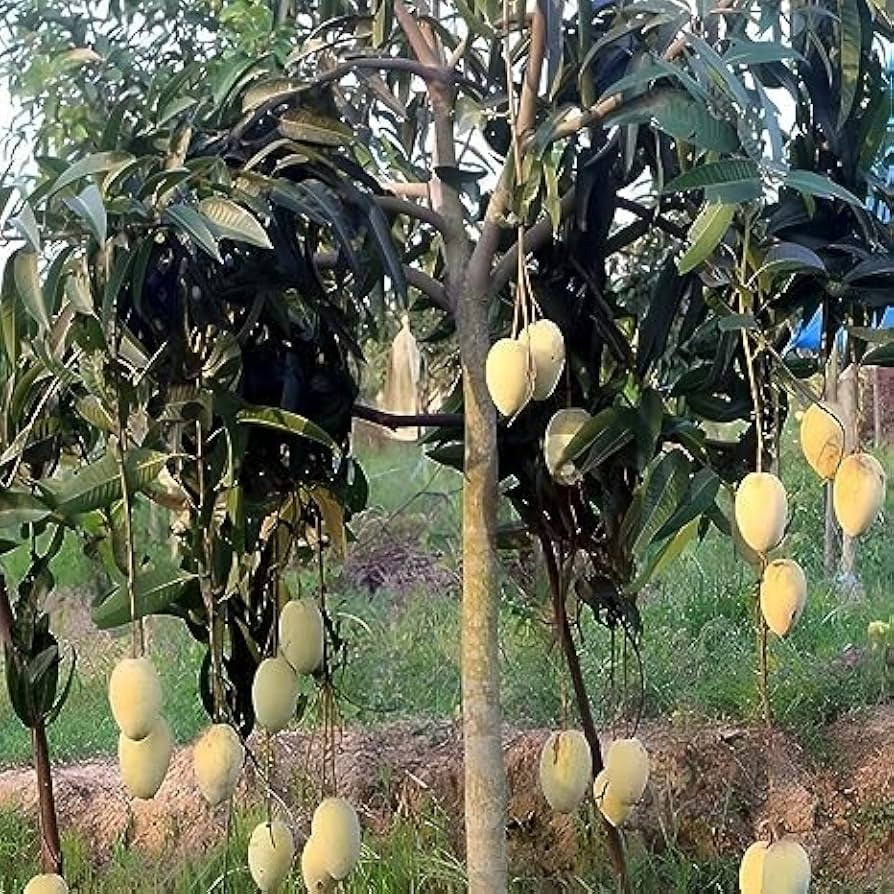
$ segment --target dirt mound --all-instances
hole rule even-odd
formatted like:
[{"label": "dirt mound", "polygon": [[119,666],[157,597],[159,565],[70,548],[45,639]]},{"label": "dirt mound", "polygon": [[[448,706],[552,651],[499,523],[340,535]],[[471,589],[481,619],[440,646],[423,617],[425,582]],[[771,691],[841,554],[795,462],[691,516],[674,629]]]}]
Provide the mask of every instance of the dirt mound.
[{"label": "dirt mound", "polygon": [[[771,823],[781,832],[797,833],[824,877],[860,882],[894,881],[894,707],[882,707],[846,717],[827,728],[826,760],[806,753],[782,733],[751,727],[701,723],[648,723],[639,731],[652,756],[653,772],[648,793],[631,820],[631,828],[657,850],[673,845],[697,857],[738,854]],[[462,850],[461,823],[463,786],[460,730],[451,724],[403,723],[378,729],[345,729],[336,744],[335,764],[340,790],[359,806],[364,826],[382,832],[395,816],[442,815],[458,852]],[[110,761],[94,761],[58,768],[55,779],[62,823],[79,827],[91,841],[100,862],[121,841],[172,857],[201,851],[221,839],[226,808],[214,812],[204,806],[192,780],[188,749],[179,750],[157,798],[150,802],[130,802],[118,783],[116,766]],[[537,761],[547,730],[506,731],[505,750],[511,793],[509,832],[511,860],[542,879],[580,866],[586,832],[578,819],[551,813],[537,786]],[[300,834],[306,834],[310,811],[317,797],[323,755],[320,738],[301,731],[279,736],[276,785]],[[34,779],[30,769],[0,772],[0,801],[35,810]],[[251,768],[244,779],[240,804],[262,797],[260,780]]]}]

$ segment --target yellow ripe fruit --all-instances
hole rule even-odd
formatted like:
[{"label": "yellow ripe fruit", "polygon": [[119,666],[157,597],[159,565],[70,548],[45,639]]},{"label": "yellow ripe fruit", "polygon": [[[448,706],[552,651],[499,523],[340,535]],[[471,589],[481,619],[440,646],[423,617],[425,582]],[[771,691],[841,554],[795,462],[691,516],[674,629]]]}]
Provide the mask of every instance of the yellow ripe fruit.
[{"label": "yellow ripe fruit", "polygon": [[559,464],[564,451],[583,426],[592,419],[588,412],[580,408],[558,410],[549,421],[544,436],[544,458],[550,475],[561,484],[570,486],[581,480],[581,474],[571,461]]},{"label": "yellow ripe fruit", "polygon": [[256,670],[252,688],[252,699],[255,715],[259,724],[271,732],[278,732],[287,726],[296,713],[299,690],[299,682],[297,676],[285,657],[265,658]]},{"label": "yellow ripe fruit", "polygon": [[617,795],[611,785],[607,769],[602,769],[594,781],[593,788],[594,799],[599,810],[609,823],[616,827],[620,827],[629,817],[632,811],[632,805],[624,803]]},{"label": "yellow ripe fruit", "polygon": [[193,747],[193,767],[198,786],[203,796],[211,806],[215,806],[229,799],[235,789],[245,758],[245,749],[234,729],[229,724],[214,724],[203,734]]},{"label": "yellow ripe fruit", "polygon": [[33,877],[26,885],[22,894],[68,894],[69,888],[67,884],[62,877],[56,874],[41,874]]},{"label": "yellow ripe fruit", "polygon": [[293,837],[287,825],[278,819],[269,823],[264,822],[257,825],[251,834],[248,846],[248,864],[251,876],[259,890],[265,894],[277,891],[289,874],[293,860],[295,850]]},{"label": "yellow ripe fruit", "polygon": [[321,844],[321,840],[312,835],[308,839],[302,851],[301,860],[302,877],[306,888],[309,894],[329,894],[334,891],[337,883],[330,875],[326,867],[325,850]]},{"label": "yellow ripe fruit", "polygon": [[344,879],[354,868],[359,860],[361,843],[361,831],[357,814],[353,807],[345,798],[331,797],[322,801],[315,810],[311,825],[311,837],[316,840],[322,852],[324,865],[328,875],[337,880]]},{"label": "yellow ripe fruit", "polygon": [[811,878],[811,869],[809,857],[803,847],[794,839],[781,839],[770,846],[765,857],[763,867],[763,881],[762,894],[808,894]]},{"label": "yellow ripe fruit", "polygon": [[813,403],[804,413],[800,425],[800,440],[803,453],[808,463],[821,478],[828,480],[833,479],[845,452],[845,432],[840,413],[834,405]]},{"label": "yellow ripe fruit", "polygon": [[544,745],[541,754],[539,768],[540,783],[544,796],[552,808],[558,812],[570,813],[576,810],[586,794],[592,777],[592,755],[585,737],[579,730],[566,730],[552,733]]},{"label": "yellow ripe fruit", "polygon": [[561,329],[550,319],[541,319],[526,326],[519,334],[518,340],[529,349],[533,364],[534,380],[532,398],[536,401],[543,401],[552,394],[562,373],[565,362],[565,344]]},{"label": "yellow ripe fruit", "polygon": [[324,627],[322,615],[316,601],[311,598],[297,600],[291,600],[284,605],[279,618],[279,633],[280,651],[297,674],[309,674],[316,670],[323,661],[324,645]]},{"label": "yellow ripe fruit", "polygon": [[739,870],[739,888],[740,894],[763,894],[763,875],[765,858],[768,851],[768,843],[759,840],[748,847],[742,857]]},{"label": "yellow ripe fruit", "polygon": [[641,799],[649,779],[650,767],[648,753],[638,738],[616,739],[609,747],[606,754],[605,767],[614,793],[624,804],[633,804]]},{"label": "yellow ripe fruit", "polygon": [[533,387],[532,370],[529,369],[529,354],[526,346],[516,339],[504,338],[499,340],[491,347],[486,358],[485,375],[487,387],[495,406],[503,416],[511,418],[521,411],[531,398]]},{"label": "yellow ripe fruit", "polygon": [[164,779],[170,762],[173,742],[169,725],[163,717],[159,717],[147,736],[140,740],[131,740],[122,733],[119,737],[118,753],[120,770],[122,781],[131,796],[142,799],[151,799],[156,794]]},{"label": "yellow ripe fruit", "polygon": [[160,715],[162,700],[162,693],[159,677],[153,663],[148,658],[127,658],[118,662],[113,670],[109,681],[108,696],[113,717],[121,732],[129,739],[138,740],[147,736]]},{"label": "yellow ripe fruit", "polygon": [[851,537],[857,537],[863,534],[875,520],[883,504],[886,487],[886,475],[881,465],[874,456],[864,453],[854,453],[845,458],[840,465],[833,484],[833,505],[836,517],[843,531]]},{"label": "yellow ripe fruit", "polygon": [[807,583],[805,575],[799,564],[789,559],[778,559],[769,563],[764,571],[760,586],[760,605],[763,616],[770,630],[782,638],[798,621],[805,605],[807,593]]},{"label": "yellow ripe fruit", "polygon": [[739,485],[735,495],[734,514],[741,538],[747,546],[759,553],[764,554],[779,544],[783,538],[788,517],[788,503],[786,493],[780,480],[771,473],[760,473],[754,472],[745,476]]}]

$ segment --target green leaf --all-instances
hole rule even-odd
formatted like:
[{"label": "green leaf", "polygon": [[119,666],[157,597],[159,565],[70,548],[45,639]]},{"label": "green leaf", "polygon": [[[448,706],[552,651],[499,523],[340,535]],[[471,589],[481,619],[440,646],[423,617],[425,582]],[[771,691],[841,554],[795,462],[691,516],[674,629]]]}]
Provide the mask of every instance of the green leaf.
[{"label": "green leaf", "polygon": [[[110,450],[100,459],[84,467],[68,478],[40,485],[44,495],[56,513],[69,520],[98,509],[106,509],[121,498],[121,482],[118,461],[114,453]],[[166,454],[143,448],[128,451],[124,460],[128,486],[132,492],[143,490],[156,479],[169,458]]]},{"label": "green leaf", "polygon": [[694,269],[711,256],[725,235],[734,217],[737,205],[708,202],[703,208],[693,223],[688,235],[689,247],[677,264],[679,273],[684,274]]},{"label": "green leaf", "polygon": [[800,60],[804,58],[793,48],[775,41],[755,41],[740,39],[733,39],[723,55],[724,62],[728,65],[742,64],[750,66],[795,59]]},{"label": "green leaf", "polygon": [[239,241],[267,249],[272,249],[272,245],[264,229],[251,213],[231,200],[220,197],[210,197],[199,202],[199,211],[209,222],[212,230],[217,237]]},{"label": "green leaf", "polygon": [[735,128],[725,121],[713,116],[702,101],[697,101],[684,91],[670,88],[659,88],[622,103],[619,108],[605,118],[605,126],[615,126],[650,123],[679,140],[691,142],[700,147],[720,152],[732,152],[739,148],[739,140]]},{"label": "green leaf", "polygon": [[336,453],[340,452],[338,446],[327,432],[311,421],[302,416],[279,408],[255,406],[247,406],[238,411],[236,415],[237,422],[242,424],[259,426],[302,436],[328,447]]},{"label": "green leaf", "polygon": [[376,47],[382,47],[390,37],[393,27],[393,0],[378,0],[373,17],[373,45]]},{"label": "green leaf", "polygon": [[[630,415],[618,407],[607,407],[598,413],[582,427],[568,445],[559,461],[558,465],[573,461],[584,472],[597,468],[601,465],[612,455],[632,440],[633,434]],[[576,461],[586,451],[590,451],[583,462]]]},{"label": "green leaf", "polygon": [[858,0],[839,0],[840,38],[840,65],[841,79],[838,127],[841,129],[850,116],[856,98],[860,74],[862,38],[862,28],[860,10]]},{"label": "green leaf", "polygon": [[870,351],[863,356],[861,363],[864,366],[873,366],[890,367],[894,366],[894,342],[889,342]]},{"label": "green leaf", "polygon": [[94,154],[81,159],[73,164],[63,173],[58,177],[44,197],[48,198],[68,186],[85,177],[119,168],[133,161],[134,157],[129,153],[114,151],[107,151]]},{"label": "green leaf", "polygon": [[162,215],[162,221],[173,226],[185,234],[218,263],[222,263],[216,239],[204,219],[195,208],[184,204],[174,204],[165,209]]},{"label": "green leaf", "polygon": [[41,245],[39,227],[33,210],[29,202],[24,202],[21,210],[19,214],[10,219],[10,222],[28,243],[29,247],[36,253],[40,253]]},{"label": "green leaf", "polygon": [[680,529],[675,536],[662,543],[653,551],[635,580],[626,587],[624,592],[630,596],[641,591],[648,582],[660,574],[678,558],[695,537],[698,531],[699,521],[696,519]]},{"label": "green leaf", "polygon": [[669,521],[680,506],[688,487],[690,467],[690,462],[682,450],[673,449],[657,457],[647,471],[642,487],[642,500],[638,523],[632,549],[634,553],[640,553],[654,540],[656,535]]},{"label": "green leaf", "polygon": [[35,252],[25,249],[21,249],[13,256],[13,272],[17,290],[27,311],[44,331],[50,328],[49,309],[45,303],[38,270],[38,256]]},{"label": "green leaf", "polygon": [[760,269],[755,273],[755,277],[770,274],[774,276],[784,273],[799,272],[805,271],[826,274],[825,264],[817,254],[808,248],[796,243],[778,243],[770,248]]},{"label": "green leaf", "polygon": [[50,509],[43,501],[27,492],[7,489],[0,489],[0,528],[17,527],[26,524],[35,524],[49,517]]},{"label": "green leaf", "polygon": [[279,129],[283,136],[301,142],[334,147],[349,145],[354,141],[355,135],[351,129],[339,121],[311,113],[301,109],[291,109],[280,118]]},{"label": "green leaf", "polygon": [[847,189],[833,181],[827,176],[804,170],[790,170],[783,178],[784,185],[807,195],[830,199],[836,198],[862,210],[863,202]]},{"label": "green leaf", "polygon": [[101,246],[105,243],[107,232],[107,216],[105,207],[99,190],[95,184],[91,183],[77,196],[64,198],[64,203],[80,218],[85,222],[91,234]]},{"label": "green leaf", "polygon": [[92,609],[92,619],[99,629],[108,629],[128,624],[131,620],[169,611],[181,596],[186,586],[198,579],[195,574],[178,569],[163,569],[144,570],[138,573],[134,582],[134,600],[133,613],[127,584],[123,583],[110,592],[101,602]]},{"label": "green leaf", "polygon": [[735,158],[702,164],[681,174],[664,187],[663,193],[671,193],[713,187],[723,187],[740,184],[760,184],[760,172],[756,163],[749,159]]},{"label": "green leaf", "polygon": [[695,473],[689,485],[687,493],[679,508],[663,526],[655,534],[653,541],[657,542],[673,535],[686,525],[706,513],[714,503],[721,483],[719,476],[711,468],[702,468]]}]

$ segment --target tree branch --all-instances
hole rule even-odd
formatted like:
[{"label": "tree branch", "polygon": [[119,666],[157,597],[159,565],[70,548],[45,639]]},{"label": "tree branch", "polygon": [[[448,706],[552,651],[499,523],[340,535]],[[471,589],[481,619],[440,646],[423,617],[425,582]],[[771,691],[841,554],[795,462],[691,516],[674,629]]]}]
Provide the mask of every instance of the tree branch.
[{"label": "tree branch", "polygon": [[617,196],[617,206],[646,221],[650,222],[665,232],[681,240],[686,240],[688,236],[686,229],[663,217],[658,212],[657,207],[653,210],[633,200],[628,199],[622,196]]},{"label": "tree branch", "polygon": [[397,214],[408,216],[429,224],[439,230],[442,234],[446,232],[446,224],[442,216],[429,207],[397,197],[389,196],[376,196],[375,201],[378,206],[384,210]]},{"label": "tree branch", "polygon": [[383,189],[397,196],[401,196],[409,198],[417,198],[430,199],[430,182],[413,182],[391,181],[385,181],[381,183]]},{"label": "tree branch", "polygon": [[440,60],[435,48],[430,44],[421,30],[416,19],[406,6],[402,0],[394,0],[394,14],[410,45],[413,52],[419,61],[425,65],[434,68],[440,68]]},{"label": "tree branch", "polygon": [[[519,246],[517,241],[498,261],[491,277],[491,289],[495,292],[500,290],[517,272]],[[525,231],[522,249],[525,255],[537,250],[551,241],[553,234],[552,218],[546,215]],[[560,202],[560,212],[563,219],[573,212],[575,204],[575,193],[572,188],[562,196]]]},{"label": "tree branch", "polygon": [[431,64],[412,59],[400,57],[379,57],[359,56],[347,60],[315,78],[313,84],[318,85],[327,83],[352,73],[359,68],[369,69],[406,71],[416,75],[427,82],[452,83],[456,78],[455,71],[440,64],[437,59]]},{"label": "tree branch", "polygon": [[422,292],[440,309],[453,315],[455,309],[444,286],[432,277],[420,270],[409,265],[404,265],[403,268],[407,283]]},{"label": "tree branch", "polygon": [[546,22],[541,6],[538,2],[531,19],[531,37],[517,118],[516,119],[519,139],[523,140],[529,131],[533,129],[536,113],[536,106],[539,90],[546,43]]},{"label": "tree branch", "polygon": [[353,418],[361,419],[393,430],[410,427],[425,427],[429,428],[448,427],[463,427],[463,414],[445,413],[395,414],[362,404],[354,404],[352,411]]}]

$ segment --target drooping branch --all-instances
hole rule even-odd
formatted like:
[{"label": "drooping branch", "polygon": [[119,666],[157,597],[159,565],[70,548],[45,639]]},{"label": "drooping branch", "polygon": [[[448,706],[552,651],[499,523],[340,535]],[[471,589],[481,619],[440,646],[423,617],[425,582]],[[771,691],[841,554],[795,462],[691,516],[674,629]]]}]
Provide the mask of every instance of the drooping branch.
[{"label": "drooping branch", "polygon": [[350,58],[315,78],[313,84],[318,85],[325,84],[351,74],[358,69],[371,69],[387,71],[404,71],[415,75],[427,82],[439,82],[450,83],[456,79],[456,71],[439,64],[436,59],[434,64],[426,64],[418,60],[401,57],[381,56],[377,57],[364,56]]},{"label": "drooping branch", "polygon": [[[563,583],[558,561],[552,541],[542,532],[539,537],[545,558],[553,605],[554,619],[558,636],[566,661],[573,688],[584,735],[590,748],[594,776],[604,767],[599,739],[566,609],[566,588]],[[618,829],[603,817],[602,822],[611,861],[622,890],[626,894],[633,894],[627,870],[623,843]]]},{"label": "drooping branch", "polygon": [[463,423],[463,414],[445,413],[395,414],[362,404],[355,404],[352,409],[352,416],[393,430],[416,427],[432,428],[447,427],[461,427]]}]

